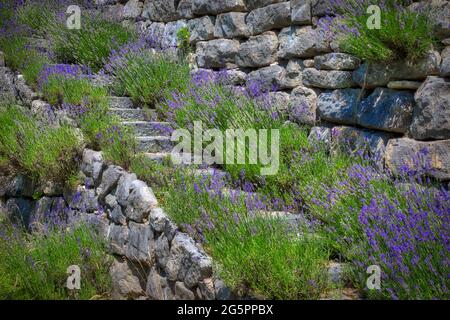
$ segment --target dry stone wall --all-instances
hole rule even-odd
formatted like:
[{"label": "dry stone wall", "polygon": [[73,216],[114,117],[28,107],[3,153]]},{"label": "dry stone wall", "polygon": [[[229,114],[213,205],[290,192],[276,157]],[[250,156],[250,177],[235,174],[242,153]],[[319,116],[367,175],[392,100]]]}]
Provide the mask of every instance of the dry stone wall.
[{"label": "dry stone wall", "polygon": [[423,165],[431,163],[435,177],[444,181],[450,180],[450,83],[448,78],[450,73],[450,2],[443,0],[415,2],[411,5],[411,10],[426,7],[431,9],[436,35],[441,41],[428,56],[414,64],[403,62],[392,64],[369,64],[350,55],[340,52],[338,44],[328,36],[321,23],[325,15],[334,12],[327,0],[174,0],[116,1],[98,3],[105,16],[133,26],[141,33],[160,39],[162,47],[177,45],[176,32],[186,26],[190,31],[196,68],[216,70],[227,69],[234,85],[243,85],[257,81],[264,89],[277,91],[273,94],[275,103],[295,122],[314,126],[311,137],[339,143],[344,139],[335,135],[342,132],[350,134],[355,146],[368,146],[369,153],[378,156],[381,165],[386,165],[394,172],[400,171],[404,164],[405,157],[425,148],[429,149],[428,154],[420,160]]}]

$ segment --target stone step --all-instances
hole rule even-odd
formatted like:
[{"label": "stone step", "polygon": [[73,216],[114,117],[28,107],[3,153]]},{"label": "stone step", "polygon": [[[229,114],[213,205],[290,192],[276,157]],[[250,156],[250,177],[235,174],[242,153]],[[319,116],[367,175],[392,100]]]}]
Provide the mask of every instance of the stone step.
[{"label": "stone step", "polygon": [[160,153],[169,152],[174,148],[175,143],[171,141],[170,137],[166,136],[138,136],[136,138],[138,145],[138,151],[150,153]]},{"label": "stone step", "polygon": [[165,122],[143,121],[125,121],[121,123],[125,126],[133,129],[136,136],[171,136],[172,129],[169,123]]},{"label": "stone step", "polygon": [[157,117],[155,110],[148,110],[129,108],[111,108],[110,113],[117,116],[123,120],[126,121],[154,121],[158,118]]},{"label": "stone step", "polygon": [[128,97],[120,97],[110,96],[109,98],[109,102],[110,108],[129,109],[133,108],[135,107],[133,101]]}]

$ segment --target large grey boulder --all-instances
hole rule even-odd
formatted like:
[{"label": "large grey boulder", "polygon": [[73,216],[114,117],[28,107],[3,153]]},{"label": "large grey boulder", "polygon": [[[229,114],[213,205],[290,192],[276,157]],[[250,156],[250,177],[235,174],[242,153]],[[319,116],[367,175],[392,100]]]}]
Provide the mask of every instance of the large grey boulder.
[{"label": "large grey boulder", "polygon": [[301,85],[302,85],[302,79],[304,67],[303,61],[299,59],[292,59],[288,61],[288,62],[285,66],[286,72],[285,76],[282,80],[281,85],[281,87],[285,89],[289,89],[297,87]]},{"label": "large grey boulder", "polygon": [[273,32],[267,32],[257,36],[250,37],[248,41],[242,43],[239,50],[238,54],[236,56],[236,64],[240,67],[250,67],[254,68],[267,66],[275,62],[276,58],[276,54],[278,47],[278,39],[277,35]]},{"label": "large grey boulder", "polygon": [[141,15],[143,8],[143,3],[138,0],[129,0],[125,5],[123,9],[123,17],[126,19],[135,19]]},{"label": "large grey boulder", "polygon": [[99,185],[101,181],[101,177],[105,166],[103,159],[102,153],[93,150],[85,149],[83,152],[81,167],[81,171],[88,177],[93,179],[95,186]]},{"label": "large grey boulder", "polygon": [[261,86],[261,89],[268,91],[274,91],[281,88],[283,79],[285,78],[286,72],[284,68],[278,65],[273,65],[259,69],[252,72],[247,75],[247,84],[255,83]]},{"label": "large grey boulder", "polygon": [[331,149],[333,153],[342,152],[358,156],[369,156],[379,167],[383,166],[387,142],[394,137],[392,134],[375,131],[361,129],[353,127],[343,126],[338,127],[333,127],[331,131],[332,139],[332,147]]},{"label": "large grey boulder", "polygon": [[252,34],[255,35],[271,30],[276,29],[280,29],[289,26],[291,22],[290,2],[284,2],[282,3],[277,3],[264,7],[256,9],[250,12],[246,18],[246,22]]},{"label": "large grey boulder", "polygon": [[158,300],[173,300],[174,296],[169,283],[166,277],[162,276],[155,267],[152,267],[149,273],[147,280],[146,293],[151,299]]},{"label": "large grey boulder", "polygon": [[359,102],[364,98],[364,93],[358,89],[345,89],[341,90],[336,90],[329,92],[324,92],[319,95],[317,102],[318,114],[321,119],[336,123],[352,125],[356,123],[356,115]]},{"label": "large grey boulder", "polygon": [[195,296],[194,292],[188,289],[183,282],[176,282],[175,285],[174,289],[175,297],[176,300],[195,300]]},{"label": "large grey boulder", "polygon": [[377,87],[386,86],[390,81],[391,77],[393,73],[393,66],[385,64],[373,64],[363,63],[360,67],[353,72],[353,78],[354,82],[358,84],[361,88],[372,89]]},{"label": "large grey boulder", "polygon": [[421,59],[417,61],[413,62],[400,61],[393,64],[393,71],[391,75],[391,79],[396,80],[422,80],[431,75],[439,75],[439,67],[441,63],[441,57],[438,51],[430,51],[426,56]]},{"label": "large grey boulder", "polygon": [[98,188],[97,189],[97,193],[100,200],[102,200],[117,187],[117,184],[120,178],[126,172],[120,167],[111,165],[104,171],[102,177],[101,182]]},{"label": "large grey boulder", "polygon": [[193,12],[197,15],[216,15],[221,13],[230,12],[241,12],[246,10],[244,0],[216,0],[212,1],[208,0],[193,0]]},{"label": "large grey boulder", "polygon": [[143,181],[136,180],[131,183],[130,188],[130,194],[128,198],[129,205],[125,209],[125,214],[127,218],[136,222],[141,223],[145,221],[148,217],[152,209],[156,208],[158,203],[152,189],[147,186]]},{"label": "large grey boulder", "polygon": [[280,45],[278,55],[278,57],[282,59],[299,58],[311,58],[317,55],[331,51],[328,41],[324,37],[322,33],[315,29],[309,26],[293,26],[282,29],[279,35],[279,41]]},{"label": "large grey boulder", "polygon": [[413,112],[413,120],[410,130],[413,137],[418,140],[435,139],[450,139],[450,80],[431,76],[425,81],[415,94],[416,105]]},{"label": "large grey boulder", "polygon": [[78,210],[82,212],[88,213],[92,213],[96,211],[99,207],[98,198],[94,189],[87,189],[84,187],[78,186],[76,191],[69,194],[65,196],[66,199],[70,208],[73,209]]},{"label": "large grey boulder", "polygon": [[337,89],[354,87],[355,85],[352,79],[352,73],[348,71],[337,71],[333,70],[329,71],[319,70],[312,68],[308,68],[303,71],[303,84],[308,86],[321,88],[326,89]]},{"label": "large grey boulder", "polygon": [[247,13],[239,12],[231,12],[218,15],[216,21],[214,32],[214,36],[218,38],[241,38],[250,37],[251,33],[245,21]]},{"label": "large grey boulder", "polygon": [[316,121],[317,95],[315,91],[309,88],[299,86],[292,91],[291,96],[288,114],[290,120],[297,123],[301,124],[314,125]]},{"label": "large grey boulder", "polygon": [[111,267],[110,271],[112,282],[112,298],[115,300],[120,300],[135,299],[139,297],[144,294],[143,290],[141,286],[139,278],[134,270],[130,262],[125,261],[121,262],[119,260],[115,259]]},{"label": "large grey boulder", "polygon": [[209,278],[212,274],[212,261],[195,243],[188,235],[179,232],[172,241],[172,245],[170,251],[170,255],[166,267],[167,276],[170,281],[183,281],[187,288],[194,288],[202,279]]},{"label": "large grey boulder", "polygon": [[115,194],[118,203],[123,206],[127,206],[128,204],[128,198],[130,193],[131,185],[133,181],[137,180],[137,175],[133,174],[124,173],[120,178],[117,184],[117,188]]},{"label": "large grey boulder", "polygon": [[311,2],[310,0],[292,0],[290,1],[291,5],[291,19],[293,24],[299,24],[297,25],[307,24],[311,24],[312,17]]},{"label": "large grey boulder", "polygon": [[352,71],[359,67],[360,63],[359,59],[351,55],[343,53],[331,53],[323,55],[314,57],[315,68],[321,70],[347,70]]},{"label": "large grey boulder", "polygon": [[143,265],[151,265],[154,261],[155,257],[154,257],[153,234],[151,230],[149,225],[140,224],[130,221],[129,226],[128,241],[126,249],[125,254],[128,259],[132,261],[138,262]]},{"label": "large grey boulder", "polygon": [[440,76],[443,77],[450,77],[450,46],[447,46],[443,51],[441,54],[442,60],[440,68]]},{"label": "large grey boulder", "polygon": [[240,45],[239,41],[234,40],[222,39],[219,39],[206,42],[198,42],[197,47],[196,53],[198,66],[202,68],[227,68],[232,69],[236,67],[235,62],[235,57],[238,52]]},{"label": "large grey boulder", "polygon": [[195,43],[199,41],[205,41],[214,39],[215,17],[211,16],[204,16],[202,17],[193,19],[188,21],[188,26],[190,33],[190,39],[191,43]]},{"label": "large grey boulder", "polygon": [[128,241],[128,229],[126,226],[111,224],[109,227],[108,233],[108,237],[109,249],[112,254],[123,256],[125,255],[127,243]]},{"label": "large grey boulder", "polygon": [[357,123],[362,126],[368,128],[398,133],[406,133],[411,123],[412,117],[412,113],[414,106],[414,96],[412,92],[406,91],[399,91],[383,88],[377,88],[372,94],[360,103],[357,115]]},{"label": "large grey boulder", "polygon": [[386,165],[395,175],[404,175],[412,172],[423,173],[440,180],[446,181],[450,180],[450,140],[433,141],[427,142],[422,142],[407,138],[391,139],[386,149]]},{"label": "large grey boulder", "polygon": [[144,4],[142,15],[143,17],[152,21],[163,22],[175,21],[181,18],[180,14],[177,11],[179,0],[146,0]]}]

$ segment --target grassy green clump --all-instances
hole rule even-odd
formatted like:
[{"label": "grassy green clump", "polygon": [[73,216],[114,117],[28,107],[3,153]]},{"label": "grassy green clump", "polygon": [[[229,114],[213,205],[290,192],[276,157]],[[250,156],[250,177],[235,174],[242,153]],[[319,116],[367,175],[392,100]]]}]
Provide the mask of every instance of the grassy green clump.
[{"label": "grassy green clump", "polygon": [[79,155],[82,148],[82,144],[81,139],[73,128],[66,125],[54,128],[43,126],[34,118],[15,106],[2,106],[0,114],[0,121],[2,125],[0,129],[0,154],[7,159],[13,167],[27,175],[40,181],[49,180],[64,182],[72,176],[77,171],[77,164],[76,159]]},{"label": "grassy green clump", "polygon": [[102,68],[105,61],[110,55],[112,51],[127,43],[135,38],[134,32],[122,26],[121,24],[107,21],[96,17],[82,16],[82,28],[71,30],[59,24],[54,24],[49,30],[51,39],[53,43],[53,49],[59,61],[66,63],[70,63],[84,65],[90,67],[93,72],[96,72]]},{"label": "grassy green clump", "polygon": [[18,7],[16,11],[17,22],[21,25],[25,26],[28,30],[27,31],[39,37],[45,37],[50,27],[55,20],[55,12],[53,7],[51,1],[45,0],[38,2],[31,2],[25,5]]},{"label": "grassy green clump", "polygon": [[[433,29],[430,19],[426,12],[416,12],[401,7],[403,4],[396,1],[368,1],[362,5],[350,1],[338,9],[342,11],[343,19],[337,20],[340,25],[337,29],[340,40],[340,46],[343,51],[354,55],[364,60],[371,62],[380,62],[409,61],[413,62],[425,56],[433,46],[434,42]],[[370,29],[367,24],[368,20],[371,15],[366,12],[369,5],[376,5],[377,3],[381,9],[381,27],[378,29]]]},{"label": "grassy green clump", "polygon": [[169,97],[174,92],[185,91],[190,78],[189,67],[185,62],[175,57],[171,54],[165,54],[151,51],[147,49],[136,50],[132,49],[124,49],[110,58],[111,60],[107,67],[108,71],[112,73],[116,78],[116,82],[113,89],[118,95],[126,95],[132,98],[135,103],[148,107],[153,107],[158,103]]},{"label": "grassy green clump", "polygon": [[[110,259],[106,254],[106,245],[100,236],[87,226],[81,225],[69,230],[60,230],[55,228],[44,234],[30,234],[16,226],[12,227],[8,221],[1,221],[0,262],[0,299],[29,300],[36,300],[99,299],[108,297],[111,283],[109,272]],[[66,282],[68,277],[67,268],[75,264],[81,268],[81,290],[71,293],[66,287]]]}]

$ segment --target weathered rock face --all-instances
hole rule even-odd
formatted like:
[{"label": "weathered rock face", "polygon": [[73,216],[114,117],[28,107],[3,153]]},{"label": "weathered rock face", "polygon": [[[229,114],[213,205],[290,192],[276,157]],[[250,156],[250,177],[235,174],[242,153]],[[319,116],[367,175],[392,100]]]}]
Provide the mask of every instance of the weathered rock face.
[{"label": "weathered rock face", "polygon": [[130,221],[128,231],[128,241],[125,253],[125,256],[131,261],[135,261],[145,265],[146,264],[152,264],[154,260],[154,252],[152,246],[150,245],[153,240],[153,233],[152,233],[149,225],[139,224]]},{"label": "weathered rock face", "polygon": [[314,58],[315,68],[319,70],[354,70],[359,67],[360,61],[359,59],[353,56],[343,53],[330,53],[325,55],[317,56]]},{"label": "weathered rock face", "polygon": [[202,68],[235,68],[235,57],[238,52],[240,45],[239,41],[233,40],[223,39],[219,39],[206,42],[199,42],[197,46],[197,53],[196,51],[198,65]]},{"label": "weathered rock face", "polygon": [[440,68],[440,76],[443,77],[450,77],[450,48],[448,45],[443,51],[441,55],[442,59],[441,65]]},{"label": "weathered rock face", "polygon": [[353,72],[353,78],[354,82],[358,84],[361,88],[372,89],[378,87],[386,86],[389,82],[391,78],[393,71],[393,67],[389,65],[375,64],[370,64],[370,67],[367,63],[363,63],[358,69]]},{"label": "weathered rock face", "polygon": [[286,0],[244,0],[247,10],[252,10],[270,5],[276,3],[284,2]]},{"label": "weathered rock face", "polygon": [[271,91],[276,88],[280,88],[286,72],[284,68],[278,65],[271,66],[265,67],[252,72],[247,75],[247,83],[256,83],[261,86],[262,90]]},{"label": "weathered rock face", "polygon": [[334,89],[349,88],[355,86],[355,85],[352,79],[352,73],[348,71],[334,71],[336,70],[329,71],[319,70],[312,68],[308,68],[303,71],[303,84],[312,87],[327,89]]},{"label": "weathered rock face", "polygon": [[285,67],[286,71],[286,74],[282,81],[281,85],[282,87],[287,89],[294,88],[298,86],[302,85],[302,78],[304,67],[303,61],[299,59],[291,59],[287,64]]},{"label": "weathered rock face", "polygon": [[244,11],[246,8],[243,0],[218,0],[214,1],[204,0],[193,0],[193,12],[198,15],[202,15],[217,14],[234,11],[235,12]]},{"label": "weathered rock face", "polygon": [[163,34],[161,43],[163,48],[173,48],[178,46],[178,38],[177,34],[180,29],[187,27],[187,21],[185,20],[179,20],[177,21],[169,22],[165,25],[164,32]]},{"label": "weathered rock face", "polygon": [[412,93],[407,91],[397,91],[381,88],[377,88],[369,97],[362,101],[358,108],[357,119],[358,124],[364,127],[374,129],[399,133],[406,133],[410,125],[412,117],[412,113],[414,106],[414,97]]},{"label": "weathered rock face", "polygon": [[293,24],[300,24],[298,25],[307,24],[311,24],[312,17],[311,2],[310,0],[291,0],[291,19]]},{"label": "weathered rock face", "polygon": [[432,139],[450,139],[450,82],[446,79],[435,77],[428,77],[427,79],[417,91],[415,97],[416,105],[413,112],[413,121],[411,127],[411,133],[414,138],[419,140]]},{"label": "weathered rock face", "polygon": [[238,54],[236,56],[236,62],[239,67],[260,67],[267,66],[275,62],[276,58],[276,54],[278,46],[278,38],[274,32],[268,32],[251,38],[247,41],[241,44]]},{"label": "weathered rock face", "polygon": [[255,35],[271,30],[276,29],[280,29],[289,26],[291,22],[290,2],[283,2],[274,4],[264,7],[256,9],[250,12],[246,18],[246,22],[252,34]]},{"label": "weathered rock face", "polygon": [[317,95],[314,90],[301,86],[294,89],[291,94],[291,99],[290,106],[288,114],[290,120],[300,124],[314,125],[316,121]]},{"label": "weathered rock face", "polygon": [[410,81],[404,80],[406,81],[390,81],[387,86],[389,89],[400,90],[416,90],[421,86],[421,82],[414,81]]},{"label": "weathered rock face", "polygon": [[190,39],[191,43],[195,43],[199,41],[205,41],[214,39],[215,17],[209,16],[205,16],[199,18],[193,19],[188,21],[188,26],[191,34]]},{"label": "weathered rock face", "polygon": [[413,63],[409,63],[402,61],[393,64],[393,71],[390,79],[398,80],[421,80],[425,79],[428,75],[439,75],[439,68],[441,61],[440,54],[436,51],[432,51],[426,56],[418,61]]},{"label": "weathered rock face", "polygon": [[393,138],[392,134],[360,129],[352,127],[343,126],[339,127],[333,127],[331,132],[332,138],[332,151],[335,152],[340,151],[361,156],[366,155],[368,156],[381,166],[383,165],[383,160],[385,156],[386,146],[389,140]]},{"label": "weathered rock face", "polygon": [[133,273],[132,267],[127,261],[122,262],[115,260],[111,268],[112,284],[113,289],[112,296],[113,300],[119,300],[136,299],[144,294],[143,290],[140,284],[139,278]]},{"label": "weathered rock face", "polygon": [[153,21],[166,22],[172,21],[182,18],[177,10],[177,5],[179,1],[175,0],[146,0],[144,4],[142,16]]},{"label": "weathered rock face", "polygon": [[123,9],[123,17],[126,19],[135,19],[141,15],[143,8],[143,3],[138,0],[129,0],[126,4]]},{"label": "weathered rock face", "polygon": [[236,12],[227,13],[221,14],[217,16],[215,28],[214,32],[214,36],[218,38],[235,38],[250,37],[251,33],[245,21],[246,13]]},{"label": "weathered rock face", "polygon": [[362,90],[356,89],[345,89],[343,90],[337,90],[330,92],[325,92],[320,94],[317,101],[318,109],[318,114],[321,119],[336,123],[352,125],[356,123],[356,117],[358,104],[364,97]]},{"label": "weathered rock face", "polygon": [[406,175],[411,172],[425,174],[440,180],[446,181],[450,180],[450,140],[446,140],[427,142],[422,142],[407,138],[393,139],[389,141],[386,150],[386,165],[395,175]]},{"label": "weathered rock face", "polygon": [[283,59],[298,58],[311,58],[319,54],[330,52],[329,44],[317,30],[309,26],[304,27],[292,26],[281,30],[279,37],[280,49],[279,47],[278,57]]},{"label": "weathered rock face", "polygon": [[140,223],[147,219],[149,214],[152,209],[156,208],[158,203],[154,195],[152,190],[143,182],[138,180],[134,180],[130,185],[130,194],[128,198],[129,205],[126,207],[125,212],[126,215],[129,219]]}]

